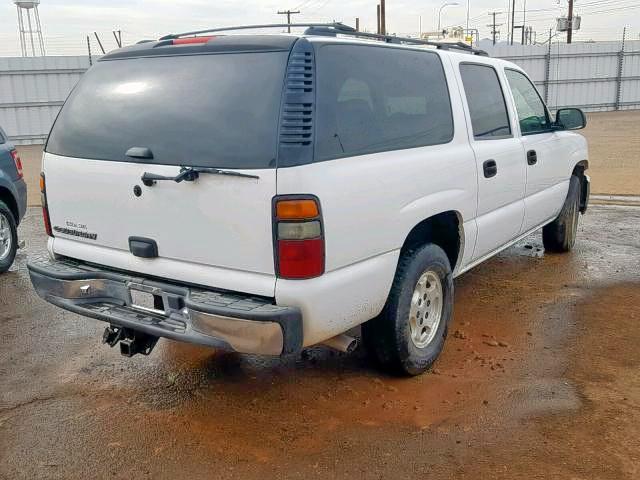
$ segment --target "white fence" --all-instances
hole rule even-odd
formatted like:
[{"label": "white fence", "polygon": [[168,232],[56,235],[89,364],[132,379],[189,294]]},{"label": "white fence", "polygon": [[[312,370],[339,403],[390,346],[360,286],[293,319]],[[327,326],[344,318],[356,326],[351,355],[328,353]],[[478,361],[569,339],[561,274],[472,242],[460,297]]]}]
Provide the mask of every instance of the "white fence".
[{"label": "white fence", "polygon": [[552,110],[562,107],[570,106],[582,108],[586,111],[605,111],[629,109],[640,109],[640,41],[617,42],[566,43],[555,43],[544,45],[514,45],[500,44],[493,46],[491,42],[481,41],[480,46],[492,56],[509,60],[521,66],[531,77]]},{"label": "white fence", "polygon": [[28,58],[12,57],[0,58],[0,124],[14,143],[20,145],[43,144],[61,106],[76,83],[89,66],[88,56],[66,56],[64,57],[42,57]]},{"label": "white fence", "polygon": [[[640,109],[640,41],[627,41],[623,46],[622,42],[604,42],[540,45],[512,45],[500,44],[493,46],[490,42],[482,41],[479,46],[489,52],[491,56],[507,59],[522,66],[530,75],[552,110],[565,106],[576,106],[588,111],[602,111],[632,109]],[[0,123],[14,143],[21,145],[43,144],[60,107],[75,84],[89,65],[88,56],[72,57],[0,58]]]}]

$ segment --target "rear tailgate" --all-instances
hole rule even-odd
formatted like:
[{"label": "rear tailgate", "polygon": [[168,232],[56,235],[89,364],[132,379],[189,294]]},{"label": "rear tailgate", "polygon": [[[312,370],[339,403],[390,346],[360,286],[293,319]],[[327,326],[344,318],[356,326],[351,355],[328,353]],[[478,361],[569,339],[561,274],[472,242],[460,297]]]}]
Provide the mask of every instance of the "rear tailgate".
[{"label": "rear tailgate", "polygon": [[[260,295],[273,296],[275,284],[271,202],[276,192],[276,157],[279,108],[288,51],[260,53],[217,54],[127,59],[101,62],[88,72],[65,105],[51,133],[43,164],[46,181],[48,207],[55,238],[52,249],[58,254],[159,277]],[[195,181],[160,181],[147,186],[140,180],[144,173],[174,177],[185,167],[211,167],[254,176],[258,178],[202,173]],[[142,237],[157,243],[158,257],[150,259],[134,256],[130,251],[130,237]],[[132,147],[147,149],[149,154],[135,157],[126,156]]]}]

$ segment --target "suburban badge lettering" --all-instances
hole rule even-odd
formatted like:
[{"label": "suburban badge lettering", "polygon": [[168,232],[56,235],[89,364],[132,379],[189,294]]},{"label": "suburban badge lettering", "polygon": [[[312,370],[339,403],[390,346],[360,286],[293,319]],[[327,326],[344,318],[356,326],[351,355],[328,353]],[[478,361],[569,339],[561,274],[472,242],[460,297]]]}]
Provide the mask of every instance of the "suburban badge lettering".
[{"label": "suburban badge lettering", "polygon": [[97,240],[97,234],[66,227],[54,226],[53,230],[58,233],[84,238],[91,240]]}]

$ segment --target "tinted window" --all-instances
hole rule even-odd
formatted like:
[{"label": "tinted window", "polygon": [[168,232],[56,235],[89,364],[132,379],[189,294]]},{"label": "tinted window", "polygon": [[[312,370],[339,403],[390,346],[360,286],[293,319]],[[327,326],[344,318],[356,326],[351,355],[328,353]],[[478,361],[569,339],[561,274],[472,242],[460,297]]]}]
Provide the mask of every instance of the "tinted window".
[{"label": "tinted window", "polygon": [[523,73],[513,70],[507,69],[506,74],[514,99],[522,133],[527,134],[548,131],[551,125],[545,106],[537,91],[529,79]]},{"label": "tinted window", "polygon": [[347,156],[445,143],[451,140],[453,135],[453,122],[447,85],[439,57],[434,53],[366,46],[342,45],[325,45],[318,51],[318,83],[316,159],[323,160]]},{"label": "tinted window", "polygon": [[280,102],[288,52],[271,52],[265,53],[222,54],[128,59],[100,62],[87,72],[64,106],[54,126],[48,142],[47,152],[64,156],[117,161],[135,161],[124,156],[129,147],[149,147],[154,155],[153,163],[234,168],[260,168],[275,167]]},{"label": "tinted window", "polygon": [[5,138],[3,130],[0,127],[0,144],[2,144],[6,143],[6,138]]},{"label": "tinted window", "polygon": [[497,73],[491,66],[472,64],[460,64],[460,70],[472,122],[474,137],[479,140],[510,136],[511,130],[504,97]]}]

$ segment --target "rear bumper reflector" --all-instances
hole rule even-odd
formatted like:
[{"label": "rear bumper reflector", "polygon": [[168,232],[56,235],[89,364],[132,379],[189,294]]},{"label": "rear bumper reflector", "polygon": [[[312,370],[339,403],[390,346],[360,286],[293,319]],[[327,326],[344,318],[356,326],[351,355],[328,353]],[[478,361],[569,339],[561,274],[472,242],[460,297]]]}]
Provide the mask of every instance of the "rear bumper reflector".
[{"label": "rear bumper reflector", "polygon": [[[52,260],[45,256],[29,261],[28,268],[32,282],[38,294],[47,301],[61,308],[118,326],[140,331],[155,336],[249,354],[278,355],[299,352],[302,346],[302,316],[300,310],[294,307],[283,307],[273,304],[273,300],[244,294],[212,291],[171,283],[167,283],[99,267],[70,259]],[[131,293],[132,286],[137,290],[144,285],[163,303],[162,312],[134,306]]]}]

